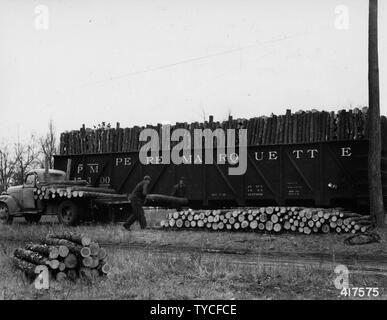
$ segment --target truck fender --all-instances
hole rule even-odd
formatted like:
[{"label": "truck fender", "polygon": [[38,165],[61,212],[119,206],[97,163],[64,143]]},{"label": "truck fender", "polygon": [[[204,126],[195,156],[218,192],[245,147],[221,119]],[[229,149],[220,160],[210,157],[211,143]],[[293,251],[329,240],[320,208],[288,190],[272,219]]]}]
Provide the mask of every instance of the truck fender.
[{"label": "truck fender", "polygon": [[10,215],[11,214],[17,212],[19,212],[21,209],[16,200],[12,196],[8,195],[0,195],[0,202],[1,202],[5,203],[8,207]]}]

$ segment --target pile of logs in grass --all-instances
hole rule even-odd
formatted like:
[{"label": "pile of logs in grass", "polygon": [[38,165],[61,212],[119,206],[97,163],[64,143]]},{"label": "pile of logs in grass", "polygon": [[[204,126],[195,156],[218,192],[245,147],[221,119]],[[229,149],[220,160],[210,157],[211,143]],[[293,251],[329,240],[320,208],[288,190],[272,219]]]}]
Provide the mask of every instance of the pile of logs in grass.
[{"label": "pile of logs in grass", "polygon": [[66,279],[74,281],[78,278],[85,279],[91,281],[95,280],[100,276],[106,275],[110,270],[110,266],[107,262],[107,253],[105,249],[99,246],[98,242],[92,242],[90,238],[84,235],[70,232],[65,232],[58,234],[50,234],[38,244],[30,243],[26,244],[24,248],[17,248],[14,252],[13,260],[15,267],[23,271],[31,279],[35,279],[45,265],[49,271],[51,279],[62,281]]},{"label": "pile of logs in grass", "polygon": [[262,207],[260,208],[232,209],[210,210],[188,210],[169,213],[167,219],[161,222],[161,226],[166,228],[183,229],[194,229],[247,231],[290,232],[295,232],[307,234],[316,233],[327,233],[331,232],[342,233],[356,233],[365,232],[374,227],[369,216],[363,216],[359,214],[345,211],[339,208],[333,209],[313,208],[291,207]]},{"label": "pile of logs in grass", "polygon": [[[247,143],[252,146],[276,144],[286,144],[342,140],[356,140],[368,138],[367,117],[367,108],[360,109],[356,108],[352,110],[342,110],[337,112],[317,111],[318,110],[292,112],[288,109],[285,115],[275,115],[258,117],[247,119],[234,119],[230,116],[228,120],[220,122],[215,122],[213,116],[209,116],[209,121],[188,123],[184,122],[171,125],[171,131],[178,129],[186,129],[192,138],[195,129],[247,129]],[[60,154],[64,155],[137,151],[145,142],[139,142],[139,133],[147,127],[158,131],[161,146],[162,142],[162,124],[142,126],[135,126],[131,128],[121,128],[118,122],[115,128],[103,125],[93,129],[87,128],[83,125],[81,129],[62,133],[60,137]],[[387,135],[387,117],[381,116],[382,136]],[[191,147],[194,147],[194,139],[191,139]],[[176,143],[172,141],[171,148]]]}]

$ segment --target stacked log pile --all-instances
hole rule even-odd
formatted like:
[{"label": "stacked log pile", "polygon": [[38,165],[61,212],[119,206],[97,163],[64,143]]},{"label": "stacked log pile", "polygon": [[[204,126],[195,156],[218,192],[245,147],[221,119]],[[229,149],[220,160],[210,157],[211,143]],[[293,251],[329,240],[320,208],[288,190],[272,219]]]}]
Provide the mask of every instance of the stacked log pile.
[{"label": "stacked log pile", "polygon": [[[273,114],[269,117],[264,116],[247,119],[234,119],[230,116],[227,121],[215,122],[212,115],[208,122],[178,123],[170,127],[171,131],[180,128],[188,129],[192,137],[195,129],[247,129],[247,144],[253,146],[279,144],[287,144],[344,140],[354,140],[367,139],[368,134],[367,121],[367,108],[360,109],[356,108],[352,110],[342,110],[337,112],[317,111],[300,111],[293,113],[288,109],[285,115],[278,116]],[[159,142],[162,146],[162,135],[163,125],[159,124],[155,126],[149,125],[140,127],[136,126],[129,128],[121,128],[118,122],[115,128],[104,125],[94,129],[86,128],[84,124],[81,129],[62,133],[60,137],[60,155],[120,152],[138,151],[145,142],[139,142],[139,135],[142,129],[149,128],[156,129],[160,138]],[[382,136],[387,136],[387,118],[382,115]],[[194,147],[193,139],[188,147]],[[170,142],[173,148],[174,142]]]},{"label": "stacked log pile", "polygon": [[111,268],[107,261],[107,253],[105,249],[99,246],[98,242],[93,242],[90,238],[84,235],[70,232],[61,232],[63,233],[50,234],[38,244],[30,243],[26,244],[24,248],[17,248],[14,252],[13,260],[15,267],[23,271],[29,278],[36,278],[43,265],[49,270],[50,278],[59,281],[67,279],[74,281],[78,278],[84,279],[92,281],[101,276],[108,274]]},{"label": "stacked log pile", "polygon": [[169,213],[166,220],[161,221],[161,226],[165,228],[182,229],[198,229],[240,231],[263,231],[279,233],[280,232],[296,232],[305,234],[318,233],[327,233],[331,232],[340,233],[362,233],[366,232],[373,227],[370,216],[364,216],[338,208],[334,209],[291,207],[261,207],[259,208],[204,210],[190,210],[179,211]]},{"label": "stacked log pile", "polygon": [[126,198],[121,195],[117,194],[115,190],[110,188],[106,188],[98,187],[98,188],[87,186],[80,181],[79,186],[77,180],[74,184],[70,184],[70,182],[61,183],[41,184],[37,185],[34,189],[34,199],[37,200],[49,199],[62,198],[96,198],[100,197],[107,198],[112,198],[116,199],[125,200]]}]

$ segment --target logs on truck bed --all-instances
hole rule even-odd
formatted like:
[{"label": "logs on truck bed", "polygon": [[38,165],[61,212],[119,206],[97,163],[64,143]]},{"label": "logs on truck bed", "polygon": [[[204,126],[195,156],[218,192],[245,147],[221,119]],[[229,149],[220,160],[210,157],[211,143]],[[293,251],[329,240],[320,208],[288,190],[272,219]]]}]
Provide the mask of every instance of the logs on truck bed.
[{"label": "logs on truck bed", "polygon": [[91,197],[108,198],[117,199],[123,201],[127,200],[126,195],[117,194],[115,190],[110,188],[94,187],[79,185],[74,184],[70,185],[67,182],[61,185],[56,183],[54,184],[48,184],[45,186],[39,186],[34,189],[34,199],[38,200],[49,199],[53,199],[58,197],[63,198],[69,198],[67,199],[82,197]]},{"label": "logs on truck bed", "polygon": [[161,222],[161,226],[167,228],[175,228],[179,229],[188,228],[205,228],[213,230],[241,230],[279,232],[283,231],[292,232],[297,232],[305,234],[337,232],[338,233],[348,233],[365,232],[372,228],[373,224],[369,216],[364,216],[338,208],[325,209],[321,208],[285,207],[262,207],[258,208],[246,208],[214,210],[199,210],[195,211],[191,209],[168,214],[167,219]]},{"label": "logs on truck bed", "polygon": [[74,280],[81,275],[81,269],[89,270],[90,280],[95,280],[98,276],[107,274],[110,270],[110,266],[107,262],[107,251],[96,242],[93,242],[89,237],[83,234],[68,232],[61,232],[63,233],[50,234],[44,239],[42,239],[42,244],[36,244],[30,243],[26,244],[25,248],[19,248],[14,251],[14,266],[23,271],[29,276],[36,277],[35,270],[36,266],[45,266],[49,270],[51,278],[60,281],[67,279]]}]

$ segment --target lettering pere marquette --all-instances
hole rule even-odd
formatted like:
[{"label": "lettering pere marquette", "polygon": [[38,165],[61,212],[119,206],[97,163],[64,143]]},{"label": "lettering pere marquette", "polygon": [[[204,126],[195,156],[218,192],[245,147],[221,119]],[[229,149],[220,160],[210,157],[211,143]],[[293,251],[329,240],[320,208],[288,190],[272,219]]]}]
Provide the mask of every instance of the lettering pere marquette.
[{"label": "lettering pere marquette", "polygon": [[[296,149],[292,151],[292,152],[295,158],[298,159],[302,158],[305,155],[310,158],[313,159],[315,158],[319,151],[318,149],[309,149],[305,150],[301,149]],[[270,151],[266,152],[266,153],[262,151],[263,152],[255,152],[255,160],[260,161],[264,160],[266,156],[267,161],[268,160],[277,160],[278,158],[278,151]],[[352,154],[351,147],[342,147],[344,148],[340,148],[340,156],[343,157],[350,157]]]},{"label": "lettering pere marquette", "polygon": [[[236,305],[231,305],[227,304],[223,305],[220,304],[216,305],[195,305],[193,310],[196,315],[236,315],[237,313],[236,309]],[[177,307],[179,306],[174,307],[170,306],[166,307],[157,304],[157,306],[151,307],[150,314],[153,315],[176,315],[179,319],[183,315],[184,311],[191,313],[193,311],[189,309],[185,309],[185,307]]]}]

